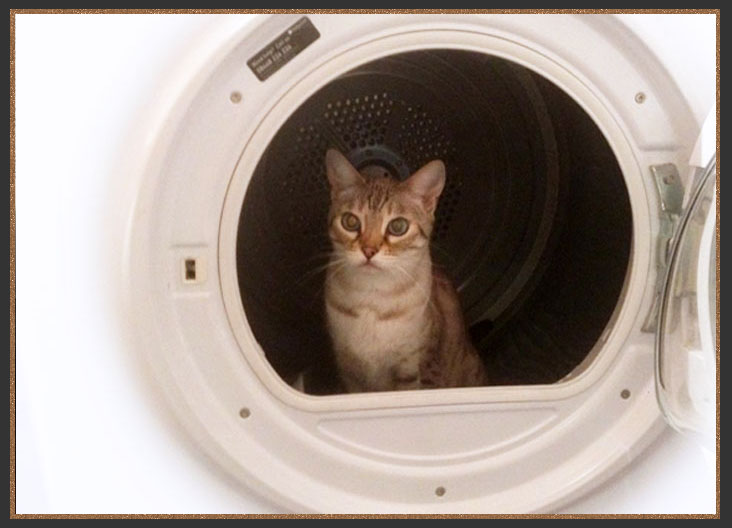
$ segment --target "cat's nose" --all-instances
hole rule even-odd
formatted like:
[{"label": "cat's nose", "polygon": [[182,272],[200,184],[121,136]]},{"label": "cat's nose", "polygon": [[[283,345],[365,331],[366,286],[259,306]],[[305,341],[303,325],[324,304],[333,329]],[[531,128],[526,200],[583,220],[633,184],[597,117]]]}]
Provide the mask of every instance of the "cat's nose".
[{"label": "cat's nose", "polygon": [[363,253],[369,261],[378,251],[378,249],[368,246],[362,246],[361,248]]}]

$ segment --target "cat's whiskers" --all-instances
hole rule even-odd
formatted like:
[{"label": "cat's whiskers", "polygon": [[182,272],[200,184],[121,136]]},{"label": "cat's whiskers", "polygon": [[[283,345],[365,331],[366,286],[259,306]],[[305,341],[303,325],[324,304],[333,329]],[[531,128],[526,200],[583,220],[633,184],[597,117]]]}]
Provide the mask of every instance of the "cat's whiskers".
[{"label": "cat's whiskers", "polygon": [[334,262],[334,265],[330,275],[333,277],[335,277],[343,271],[349,263],[347,258],[342,257]]},{"label": "cat's whiskers", "polygon": [[[347,267],[347,260],[341,257],[340,259],[334,260],[325,265],[320,267],[321,271],[326,270],[330,270],[330,274],[333,278],[337,276]],[[325,282],[323,280],[313,294],[313,302],[317,302],[320,298],[320,295],[325,291]],[[304,281],[304,279],[297,282],[300,284]],[[314,272],[309,272],[312,278]]]},{"label": "cat's whiskers", "polygon": [[404,268],[398,264],[394,264],[393,266],[396,270],[401,272],[406,275],[423,294],[427,300],[427,306],[433,308],[435,307],[433,301],[431,291],[427,291],[427,289],[420,283],[422,282],[411,274]]},{"label": "cat's whiskers", "polygon": [[319,274],[339,265],[345,265],[347,262],[347,258],[338,256],[334,257],[331,254],[328,261],[322,265],[319,266],[304,273],[300,280],[298,281],[298,285],[299,285],[308,280],[313,278]]}]

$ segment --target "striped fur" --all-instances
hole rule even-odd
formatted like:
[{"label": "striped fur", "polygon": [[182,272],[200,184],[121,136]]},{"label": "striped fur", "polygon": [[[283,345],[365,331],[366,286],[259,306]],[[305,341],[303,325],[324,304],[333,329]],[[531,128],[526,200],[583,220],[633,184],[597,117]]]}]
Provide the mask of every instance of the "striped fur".
[{"label": "striped fur", "polygon": [[[326,163],[331,190],[331,207],[329,215],[329,231],[333,249],[326,280],[325,301],[328,324],[344,389],[350,392],[378,391],[483,385],[486,381],[483,365],[468,337],[457,295],[448,279],[433,270],[429,246],[437,201],[444,185],[444,165],[438,161],[431,162],[402,183],[381,175],[382,171],[364,169],[360,174],[338,151],[328,151]],[[398,217],[406,219],[410,225],[404,234],[396,237],[388,232],[389,222]],[[357,216],[361,227],[356,231],[346,229],[341,222],[344,212]]]}]

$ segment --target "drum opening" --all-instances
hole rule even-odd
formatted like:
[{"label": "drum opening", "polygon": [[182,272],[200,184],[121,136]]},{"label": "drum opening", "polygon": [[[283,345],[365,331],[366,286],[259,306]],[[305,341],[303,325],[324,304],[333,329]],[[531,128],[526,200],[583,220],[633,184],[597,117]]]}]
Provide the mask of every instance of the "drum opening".
[{"label": "drum opening", "polygon": [[388,56],[353,69],[321,88],[293,112],[265,150],[249,183],[240,215],[237,246],[237,268],[240,291],[247,320],[269,363],[288,384],[303,383],[308,394],[334,394],[339,388],[324,316],[323,284],[330,246],[326,222],[330,197],[323,159],[328,148],[339,148],[357,168],[376,164],[392,177],[402,179],[432,159],[441,159],[447,166],[447,182],[437,207],[432,257],[446,270],[458,290],[471,337],[496,385],[553,384],[573,372],[594,348],[618,305],[629,262],[633,226],[628,192],[616,156],[593,120],[566,92],[533,71],[500,57],[460,50],[424,50]]}]

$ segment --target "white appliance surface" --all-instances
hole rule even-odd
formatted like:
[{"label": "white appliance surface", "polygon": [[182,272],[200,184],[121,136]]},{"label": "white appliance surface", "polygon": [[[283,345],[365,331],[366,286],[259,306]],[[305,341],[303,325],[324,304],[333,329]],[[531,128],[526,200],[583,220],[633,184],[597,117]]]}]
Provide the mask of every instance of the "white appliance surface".
[{"label": "white appliance surface", "polygon": [[[156,129],[140,128],[141,115],[146,123],[161,123],[169,108],[153,103],[177,97],[175,79],[180,79],[178,90],[209,54],[244,24],[257,21],[255,15],[20,15],[15,16],[16,191],[16,513],[276,513],[282,511],[231,479],[203,454],[174,420],[137,352],[127,346],[115,304],[115,281],[125,248],[118,245],[116,198],[131,168],[145,161],[135,159],[155,138]],[[669,429],[623,472],[560,511],[568,513],[698,513],[715,511],[715,453]]]}]

